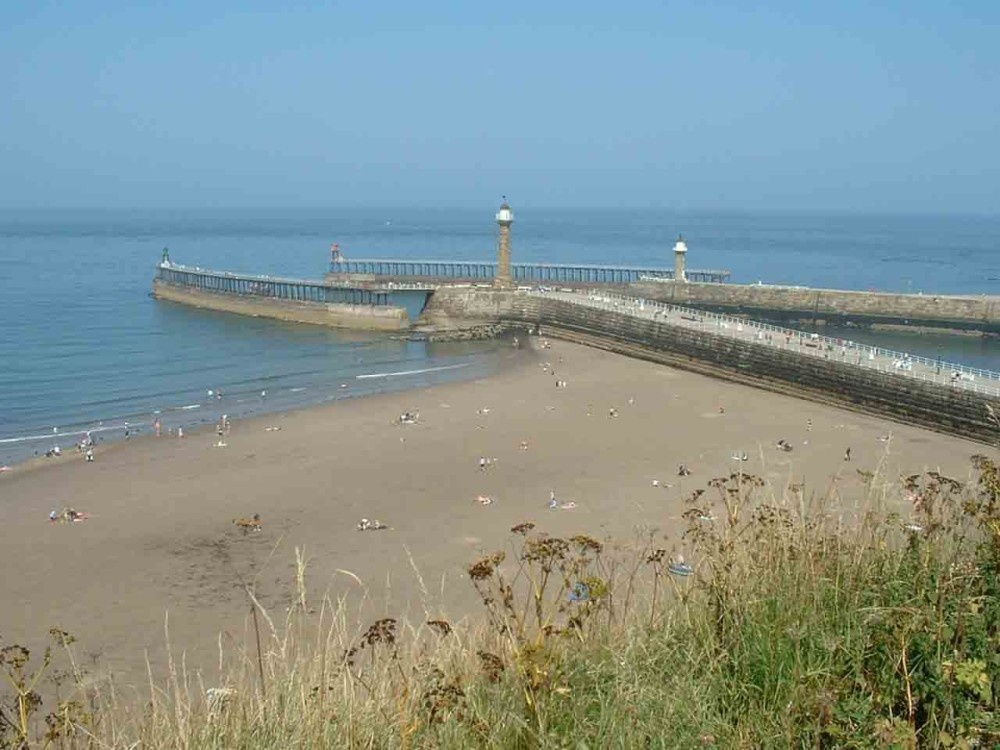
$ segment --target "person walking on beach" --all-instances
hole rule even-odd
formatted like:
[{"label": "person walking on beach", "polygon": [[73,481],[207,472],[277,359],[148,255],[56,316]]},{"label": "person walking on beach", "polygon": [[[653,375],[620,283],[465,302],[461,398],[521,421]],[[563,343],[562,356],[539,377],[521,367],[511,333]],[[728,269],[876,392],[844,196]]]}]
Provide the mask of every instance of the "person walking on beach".
[{"label": "person walking on beach", "polygon": [[86,453],[86,462],[93,462],[94,460],[94,456],[93,449],[89,447]]},{"label": "person walking on beach", "polygon": [[851,449],[852,448],[848,447],[845,452],[844,457],[844,461],[851,461]]}]

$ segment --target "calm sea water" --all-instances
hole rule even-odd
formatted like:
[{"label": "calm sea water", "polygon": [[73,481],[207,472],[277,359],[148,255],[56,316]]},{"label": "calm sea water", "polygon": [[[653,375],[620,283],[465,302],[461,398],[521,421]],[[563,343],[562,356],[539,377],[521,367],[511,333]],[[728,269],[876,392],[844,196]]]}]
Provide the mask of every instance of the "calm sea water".
[{"label": "calm sea water", "polygon": [[[126,421],[132,430],[146,430],[157,415],[166,428],[215,422],[222,411],[234,416],[304,405],[341,397],[484,374],[496,365],[499,344],[425,344],[197,310],[149,298],[151,279],[162,248],[168,245],[174,262],[235,271],[318,278],[325,272],[330,242],[338,242],[348,256],[461,259],[493,258],[496,232],[491,210],[333,210],[98,212],[0,212],[0,464],[22,459],[56,444],[71,447],[76,432],[92,428],[108,440],[123,437]],[[731,268],[734,281],[796,284],[817,287],[1000,295],[1000,218],[829,216],[816,215],[682,214],[650,210],[515,210],[513,253],[518,260],[672,266],[672,242],[681,231],[688,242],[690,268]],[[877,335],[879,345],[991,369],[1000,369],[1000,344],[977,337]],[[358,374],[396,374],[390,377],[356,380]]]}]

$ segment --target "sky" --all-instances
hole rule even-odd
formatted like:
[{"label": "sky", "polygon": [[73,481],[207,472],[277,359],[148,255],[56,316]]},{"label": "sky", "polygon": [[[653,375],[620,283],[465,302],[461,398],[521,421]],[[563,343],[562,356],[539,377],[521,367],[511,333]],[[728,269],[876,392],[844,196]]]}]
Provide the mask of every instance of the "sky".
[{"label": "sky", "polygon": [[0,209],[71,208],[225,208],[356,206],[493,206],[503,193],[517,206],[667,207],[682,210],[791,211],[1000,214],[1000,2],[984,1],[834,2],[537,2],[260,2],[256,0],[158,3],[7,0],[0,10]]}]

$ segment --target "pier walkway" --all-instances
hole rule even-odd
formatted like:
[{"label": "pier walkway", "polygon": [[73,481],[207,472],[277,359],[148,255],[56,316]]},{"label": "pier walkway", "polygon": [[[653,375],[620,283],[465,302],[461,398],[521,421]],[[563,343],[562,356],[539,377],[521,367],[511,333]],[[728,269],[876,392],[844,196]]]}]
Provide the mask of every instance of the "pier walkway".
[{"label": "pier walkway", "polygon": [[[325,282],[267,276],[239,274],[184,266],[164,261],[157,267],[156,280],[161,282],[209,292],[217,292],[255,298],[265,298],[320,303],[383,306],[394,305],[391,292],[370,289],[349,285],[338,285]],[[394,285],[395,289],[418,291],[430,291],[429,287],[417,285]]]},{"label": "pier walkway", "polygon": [[632,297],[600,292],[536,291],[529,294],[564,300],[576,304],[662,322],[672,326],[684,327],[821,359],[838,361],[869,370],[897,374],[921,381],[939,384],[1000,399],[1000,373],[853,342],[842,338],[834,338],[731,316]]},{"label": "pier walkway", "polygon": [[[340,276],[351,278],[367,277],[400,279],[405,278],[431,279],[439,283],[492,283],[497,273],[497,263],[486,261],[449,261],[382,259],[351,259],[341,258],[331,262],[329,272],[334,279]],[[511,276],[514,284],[528,285],[547,284],[564,285],[593,284],[622,285],[648,281],[673,280],[673,269],[655,268],[641,268],[589,265],[568,265],[537,263],[511,263]],[[686,270],[685,275],[691,281],[724,283],[731,277],[728,270]]]}]

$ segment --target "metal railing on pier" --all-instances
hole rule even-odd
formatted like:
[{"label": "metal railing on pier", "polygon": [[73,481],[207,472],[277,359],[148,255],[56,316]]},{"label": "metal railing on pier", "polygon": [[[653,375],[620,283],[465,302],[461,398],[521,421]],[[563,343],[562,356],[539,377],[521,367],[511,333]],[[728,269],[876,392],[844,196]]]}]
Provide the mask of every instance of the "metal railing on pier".
[{"label": "metal railing on pier", "polygon": [[[488,261],[446,261],[379,259],[341,259],[330,262],[330,274],[428,278],[455,281],[491,283],[497,274],[497,263]],[[594,265],[572,265],[533,263],[511,263],[511,273],[514,283],[579,284],[598,284],[621,285],[646,281],[671,281],[675,275],[673,269],[651,268],[636,268]],[[721,283],[728,281],[731,274],[725,270],[686,270],[688,280]]]},{"label": "metal railing on pier", "polygon": [[837,361],[867,369],[900,375],[992,397],[1000,397],[1000,373],[855,342],[841,338],[835,338],[732,316],[643,299],[589,290],[577,292],[545,291],[533,290],[532,294],[566,300],[576,304],[602,309],[711,333],[809,356]]},{"label": "metal railing on pier", "polygon": [[320,303],[380,306],[391,305],[390,292],[385,290],[375,290],[327,284],[322,282],[278,277],[240,274],[189,267],[167,262],[158,265],[156,277],[160,282],[188,287],[202,291],[221,293],[257,298],[265,298]]}]

